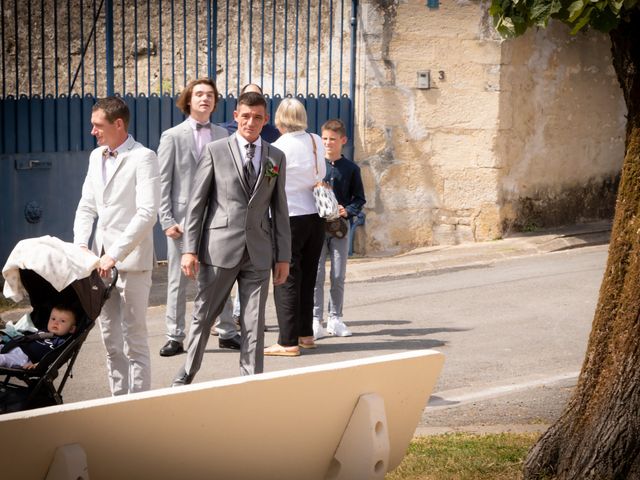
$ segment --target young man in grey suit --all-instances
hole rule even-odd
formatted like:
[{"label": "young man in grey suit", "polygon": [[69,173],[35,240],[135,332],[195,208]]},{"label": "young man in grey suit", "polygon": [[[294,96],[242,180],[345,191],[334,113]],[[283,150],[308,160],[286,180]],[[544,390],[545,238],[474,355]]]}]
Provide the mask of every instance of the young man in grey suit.
[{"label": "young man in grey suit", "polygon": [[[228,137],[228,132],[224,128],[210,123],[210,116],[215,109],[218,98],[218,92],[215,84],[210,78],[201,78],[190,82],[181,93],[176,103],[177,107],[188,117],[184,122],[165,131],[161,137],[158,152],[160,167],[161,202],[159,210],[159,220],[167,238],[168,276],[166,313],[167,341],[160,351],[160,356],[172,356],[183,352],[183,343],[185,336],[186,294],[187,280],[181,273],[180,264],[182,249],[183,220],[197,163],[204,146],[212,141]],[[232,317],[232,306],[230,301],[225,312],[220,317],[217,329],[219,336],[219,346],[223,348],[240,349],[240,341]]]},{"label": "young man in grey suit", "polygon": [[174,379],[173,386],[191,383],[201,364],[212,324],[212,319],[219,315],[236,279],[241,306],[241,337],[240,370],[242,375],[261,373],[263,369],[265,307],[267,298],[270,272],[273,267],[273,285],[283,284],[288,275],[291,255],[290,233],[285,184],[286,169],[284,154],[260,138],[261,129],[268,120],[265,98],[252,92],[240,96],[234,116],[239,125],[236,134],[207,145],[196,170],[185,220],[183,254],[181,263],[184,274],[190,277],[197,276],[197,293],[194,305],[194,313],[188,337],[187,360]]}]

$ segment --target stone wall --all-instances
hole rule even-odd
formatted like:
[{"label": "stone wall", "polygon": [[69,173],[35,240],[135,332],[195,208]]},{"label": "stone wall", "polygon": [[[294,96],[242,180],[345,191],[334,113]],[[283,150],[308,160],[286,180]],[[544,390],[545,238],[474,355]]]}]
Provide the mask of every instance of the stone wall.
[{"label": "stone wall", "polygon": [[623,160],[626,106],[612,65],[609,36],[592,31],[572,36],[562,24],[552,23],[547,30],[529,31],[524,37],[503,43],[503,65],[501,69],[501,115],[499,120],[500,140],[496,146],[496,154],[503,159],[500,183],[503,231],[528,230],[612,216],[619,174]]},{"label": "stone wall", "polygon": [[[359,248],[368,252],[398,252],[421,246],[497,239],[515,229],[537,228],[610,215],[623,152],[624,104],[611,67],[606,36],[591,34],[572,37],[560,26],[505,42],[493,30],[485,1],[441,1],[439,10],[428,9],[423,1],[362,1],[360,13],[357,76],[360,87],[356,107],[356,157],[363,170],[367,200],[367,227],[357,238]],[[431,89],[417,89],[417,71],[430,71]]]}]

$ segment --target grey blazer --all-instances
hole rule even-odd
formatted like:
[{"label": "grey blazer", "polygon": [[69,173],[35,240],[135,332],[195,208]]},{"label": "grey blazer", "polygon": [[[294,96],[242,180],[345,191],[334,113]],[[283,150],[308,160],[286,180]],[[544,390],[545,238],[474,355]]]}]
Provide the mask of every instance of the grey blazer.
[{"label": "grey blazer", "polygon": [[[262,140],[261,172],[252,195],[244,178],[242,161],[236,135],[207,144],[196,170],[185,220],[183,253],[197,253],[201,263],[226,268],[232,268],[240,263],[246,246],[253,266],[258,270],[271,269],[274,262],[291,262],[291,250],[289,218],[285,189],[286,165],[284,153]],[[270,177],[266,172],[274,172],[276,166],[279,175]]]},{"label": "grey blazer", "polygon": [[[160,197],[159,218],[162,229],[165,230],[183,221],[187,204],[189,200],[190,189],[198,160],[193,132],[189,123],[186,119],[184,122],[163,132],[158,149],[158,157],[160,169]],[[210,124],[211,134],[214,141],[228,136],[227,130],[219,126]]]}]

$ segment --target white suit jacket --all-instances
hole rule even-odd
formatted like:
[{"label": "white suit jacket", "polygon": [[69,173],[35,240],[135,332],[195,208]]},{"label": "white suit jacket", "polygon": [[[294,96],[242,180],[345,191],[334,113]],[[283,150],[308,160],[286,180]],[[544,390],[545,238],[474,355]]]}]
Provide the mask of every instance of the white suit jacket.
[{"label": "white suit jacket", "polygon": [[117,260],[116,267],[122,271],[143,271],[152,269],[154,264],[153,227],[156,221],[160,195],[158,160],[155,153],[130,137],[118,150],[114,172],[105,184],[102,177],[103,150],[107,147],[98,147],[90,155],[88,171],[83,185],[81,198],[76,213],[74,224],[74,243],[88,245],[92,231],[94,220],[98,219],[92,249],[99,257],[103,252]]}]

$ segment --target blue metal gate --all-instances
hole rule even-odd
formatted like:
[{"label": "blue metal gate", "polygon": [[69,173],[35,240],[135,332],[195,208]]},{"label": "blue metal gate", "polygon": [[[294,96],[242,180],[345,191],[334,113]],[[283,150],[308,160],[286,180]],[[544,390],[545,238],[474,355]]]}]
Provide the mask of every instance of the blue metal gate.
[{"label": "blue metal gate", "polygon": [[[355,78],[355,18],[358,1],[332,0],[223,0],[142,1],[112,0],[0,0],[0,50],[2,69],[0,109],[0,262],[4,262],[17,240],[48,234],[71,242],[73,219],[87,165],[88,154],[96,145],[90,133],[91,108],[96,98],[114,94],[123,96],[131,111],[130,133],[140,142],[155,150],[162,131],[184,120],[182,114],[175,106],[175,99],[188,80],[205,76],[215,79],[221,96],[212,120],[220,123],[231,119],[239,89],[246,83],[262,84],[272,116],[283,96],[296,96],[307,106],[310,131],[316,131],[328,118],[342,118],[352,139]],[[166,246],[162,233],[156,226],[156,248],[159,258],[165,258]],[[346,148],[352,152],[351,140]]]}]

